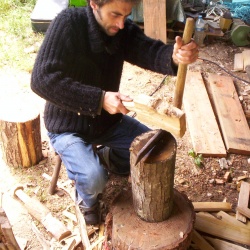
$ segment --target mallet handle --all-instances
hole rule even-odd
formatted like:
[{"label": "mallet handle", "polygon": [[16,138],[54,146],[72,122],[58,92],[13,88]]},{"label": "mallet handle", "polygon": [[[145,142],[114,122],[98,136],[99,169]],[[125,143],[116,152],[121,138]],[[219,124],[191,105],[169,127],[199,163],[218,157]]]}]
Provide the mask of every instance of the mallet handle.
[{"label": "mallet handle", "polygon": [[[184,90],[185,81],[186,77],[187,69],[187,65],[185,64],[179,64],[178,69],[174,97],[173,105],[178,108],[181,109]],[[183,35],[183,44],[186,44],[190,42],[194,29],[194,19],[192,18],[188,18],[187,17]]]}]

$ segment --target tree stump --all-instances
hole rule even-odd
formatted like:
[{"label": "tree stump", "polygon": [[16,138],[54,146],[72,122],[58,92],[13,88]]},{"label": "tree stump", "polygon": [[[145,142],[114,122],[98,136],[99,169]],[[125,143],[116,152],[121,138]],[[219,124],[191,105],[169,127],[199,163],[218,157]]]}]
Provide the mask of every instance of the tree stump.
[{"label": "tree stump", "polygon": [[111,211],[113,215],[112,238],[112,247],[116,250],[126,250],[128,249],[133,250],[137,249],[144,250],[186,250],[190,246],[191,240],[191,234],[194,226],[195,214],[192,202],[183,194],[174,189],[174,199],[172,212],[169,218],[164,221],[156,223],[147,222],[139,218],[135,212],[133,205],[132,191],[123,191],[115,201],[113,210]]},{"label": "tree stump", "polygon": [[163,135],[150,152],[136,165],[134,164],[140,151],[146,143],[155,133],[155,131],[150,131],[135,138],[130,148],[131,152],[130,160],[131,166],[131,174],[132,186],[131,190],[124,192],[116,199],[112,212],[113,216],[112,239],[112,243],[113,249],[120,250],[134,249],[147,250],[155,249],[166,250],[184,250],[188,248],[191,242],[191,234],[194,226],[195,214],[192,202],[183,194],[174,189],[174,176],[176,152],[176,142],[173,136],[165,130]]},{"label": "tree stump", "polygon": [[28,167],[32,166],[38,163],[42,158],[42,153],[40,119],[40,115],[38,109],[35,108],[33,103],[23,99],[22,102],[18,105],[15,99],[14,103],[16,104],[6,102],[5,105],[6,109],[1,109],[0,114],[0,143],[2,151],[2,155],[3,159],[8,166],[19,167],[19,166]]}]

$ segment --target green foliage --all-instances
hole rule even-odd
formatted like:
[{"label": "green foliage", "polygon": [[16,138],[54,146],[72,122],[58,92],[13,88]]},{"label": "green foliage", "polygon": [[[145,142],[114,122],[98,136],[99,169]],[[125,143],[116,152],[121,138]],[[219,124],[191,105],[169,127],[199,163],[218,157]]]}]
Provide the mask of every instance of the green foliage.
[{"label": "green foliage", "polygon": [[192,148],[190,151],[189,149],[188,155],[192,157],[196,166],[201,167],[202,167],[203,163],[203,158],[202,154],[196,154],[196,153]]},{"label": "green foliage", "polygon": [[[40,44],[43,38],[43,35],[34,33],[32,29],[31,24],[30,16],[35,5],[35,0],[1,0],[0,3],[0,62],[0,68],[7,66],[22,70],[31,71],[34,63],[35,54],[37,51],[38,43]],[[34,49],[28,49],[34,45]]]}]

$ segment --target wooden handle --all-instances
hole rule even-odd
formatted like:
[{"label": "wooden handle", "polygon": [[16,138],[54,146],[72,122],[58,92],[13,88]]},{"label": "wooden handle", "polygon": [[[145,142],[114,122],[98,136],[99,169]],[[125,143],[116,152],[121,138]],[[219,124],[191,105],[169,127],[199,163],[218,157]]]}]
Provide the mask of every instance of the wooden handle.
[{"label": "wooden handle", "polygon": [[15,191],[15,195],[23,202],[25,207],[32,216],[44,225],[44,226],[47,230],[49,232],[59,241],[64,238],[70,235],[71,231],[60,221],[57,218],[53,217],[49,209],[45,206],[39,201],[33,198],[32,198],[24,192],[19,189]]},{"label": "wooden handle", "polygon": [[[186,77],[187,69],[187,65],[185,64],[179,64],[178,68],[176,84],[174,96],[174,101],[173,105],[178,108],[181,109],[182,104],[182,100],[184,91],[184,86]],[[183,35],[183,44],[185,44],[189,43],[192,37],[193,32],[194,28],[194,19],[192,18],[188,18],[187,17]]]}]

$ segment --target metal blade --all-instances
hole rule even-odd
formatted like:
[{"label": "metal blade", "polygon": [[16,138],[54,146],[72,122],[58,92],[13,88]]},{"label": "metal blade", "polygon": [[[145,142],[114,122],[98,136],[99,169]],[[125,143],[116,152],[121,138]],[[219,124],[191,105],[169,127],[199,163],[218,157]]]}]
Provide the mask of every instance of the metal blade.
[{"label": "metal blade", "polygon": [[148,152],[153,148],[162,137],[163,135],[163,130],[161,129],[159,129],[155,135],[148,141],[138,153],[135,163],[136,166]]}]

